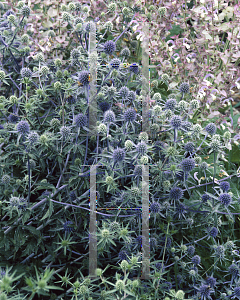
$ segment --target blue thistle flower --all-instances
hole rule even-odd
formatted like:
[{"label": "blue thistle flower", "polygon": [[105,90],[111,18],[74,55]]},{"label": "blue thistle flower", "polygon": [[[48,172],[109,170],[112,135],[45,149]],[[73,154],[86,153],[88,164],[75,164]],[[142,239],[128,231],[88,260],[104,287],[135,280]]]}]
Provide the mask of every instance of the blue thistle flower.
[{"label": "blue thistle flower", "polygon": [[200,264],[201,260],[201,259],[199,255],[194,255],[196,256],[192,257],[192,260],[191,260],[194,265],[196,265]]},{"label": "blue thistle flower", "polygon": [[23,78],[27,77],[25,78],[31,78],[32,77],[32,73],[30,69],[28,68],[22,68],[21,71],[21,77]]},{"label": "blue thistle flower", "polygon": [[68,99],[66,99],[69,104],[72,105],[76,103],[76,98],[71,95],[68,97],[66,98]]},{"label": "blue thistle flower", "polygon": [[115,113],[111,110],[107,110],[104,114],[104,122],[109,123],[114,123],[115,121]]},{"label": "blue thistle flower", "polygon": [[202,284],[199,288],[195,288],[198,290],[201,297],[201,300],[213,299],[211,297],[212,292],[213,294],[214,292],[211,288],[210,289],[208,285]]},{"label": "blue thistle flower", "polygon": [[239,272],[239,266],[237,264],[233,263],[233,265],[232,263],[228,269],[229,274],[232,276],[232,280],[233,279],[237,278],[240,273]]},{"label": "blue thistle flower", "polygon": [[159,212],[161,207],[160,208],[160,204],[156,202],[153,202],[150,206],[150,211],[155,214]]},{"label": "blue thistle flower", "polygon": [[127,255],[128,255],[127,251],[123,250],[121,250],[118,255],[119,259],[122,260],[128,260]]},{"label": "blue thistle flower", "polygon": [[204,194],[200,197],[202,198],[202,202],[204,203],[211,199],[211,198],[208,194]]},{"label": "blue thistle flower", "polygon": [[181,128],[185,131],[187,131],[187,132],[191,130],[192,126],[192,123],[187,121],[183,121],[182,124]]},{"label": "blue thistle flower", "polygon": [[16,123],[17,122],[19,118],[18,115],[12,114],[10,114],[8,120],[9,118],[9,122],[14,123]]},{"label": "blue thistle flower", "polygon": [[175,216],[179,218],[178,219],[184,218],[185,217],[184,215],[187,211],[186,212],[186,207],[183,203],[179,203],[176,207],[175,212]]},{"label": "blue thistle flower", "polygon": [[229,182],[225,181],[221,181],[223,182],[220,182],[220,187],[223,191],[224,192],[228,192],[230,190],[230,186]]},{"label": "blue thistle flower", "polygon": [[110,62],[109,64],[110,64],[112,68],[117,69],[118,69],[121,63],[121,60],[117,58],[113,58]]},{"label": "blue thistle flower", "polygon": [[100,109],[104,112],[110,109],[110,104],[107,102],[100,102],[99,105]]},{"label": "blue thistle flower", "polygon": [[190,142],[189,142],[184,145],[184,149],[188,152],[193,152],[195,148],[195,147],[194,143]]},{"label": "blue thistle flower", "polygon": [[132,63],[129,68],[130,72],[132,72],[136,74],[137,74],[139,70],[139,67],[136,63]]},{"label": "blue thistle flower", "polygon": [[216,125],[213,123],[208,124],[205,128],[206,132],[211,135],[215,134],[216,132]]},{"label": "blue thistle flower", "polygon": [[188,93],[190,89],[190,88],[188,83],[182,83],[179,88],[180,92],[184,93]]},{"label": "blue thistle flower", "polygon": [[146,153],[147,149],[147,144],[143,141],[139,142],[136,146],[136,148],[137,152],[141,155],[144,155]]},{"label": "blue thistle flower", "polygon": [[190,158],[188,158],[184,159],[181,163],[181,167],[184,172],[188,172],[192,171],[195,167],[195,163],[194,159]]},{"label": "blue thistle flower", "polygon": [[156,238],[152,237],[154,238],[150,238],[150,245],[151,249],[156,249],[158,247],[158,243]]},{"label": "blue thistle flower", "polygon": [[66,221],[63,226],[64,227],[64,231],[68,233],[69,233],[74,231],[73,222],[71,221]]},{"label": "blue thistle flower", "polygon": [[227,193],[222,193],[221,195],[220,193],[219,199],[223,205],[228,206],[229,206],[232,201],[232,197]]},{"label": "blue thistle flower", "polygon": [[116,43],[111,40],[107,41],[106,41],[104,45],[103,49],[106,54],[112,55],[113,53],[116,49]]},{"label": "blue thistle flower", "polygon": [[178,187],[173,187],[170,191],[170,195],[169,193],[170,198],[176,201],[180,200],[183,196],[183,194],[184,194],[182,189]]},{"label": "blue thistle flower", "polygon": [[124,113],[124,118],[125,122],[131,122],[135,121],[137,116],[136,112],[134,108],[128,108]]},{"label": "blue thistle flower", "polygon": [[87,71],[81,71],[78,76],[78,80],[83,86],[87,86],[88,85],[90,80],[88,79],[90,79],[89,76],[89,72]]},{"label": "blue thistle flower", "polygon": [[195,252],[195,247],[192,245],[190,245],[187,250],[188,255],[193,256]]},{"label": "blue thistle flower", "polygon": [[30,132],[28,136],[27,137],[28,141],[30,145],[33,145],[38,142],[39,138],[39,137],[38,133],[34,132]]},{"label": "blue thistle flower", "polygon": [[129,91],[128,98],[128,100],[133,102],[136,98],[136,93],[133,91]]},{"label": "blue thistle flower", "polygon": [[120,148],[116,148],[113,152],[113,157],[114,163],[122,162],[123,161],[125,157],[125,153],[124,149]]},{"label": "blue thistle flower", "polygon": [[129,95],[129,89],[125,86],[124,86],[120,88],[119,93],[120,97],[124,98],[122,99],[127,99]]},{"label": "blue thistle flower", "polygon": [[17,125],[17,129],[18,133],[23,134],[21,135],[25,135],[30,132],[30,130],[29,123],[26,121],[20,121]]},{"label": "blue thistle flower", "polygon": [[69,197],[71,201],[73,201],[77,199],[75,191],[71,191],[69,194]]},{"label": "blue thistle flower", "polygon": [[218,235],[218,229],[215,227],[213,227],[209,232],[209,236],[210,236],[214,238]]},{"label": "blue thistle flower", "polygon": [[175,108],[177,104],[176,99],[168,99],[165,104],[165,108],[168,109],[172,110],[172,112]]},{"label": "blue thistle flower", "polygon": [[206,278],[205,283],[211,287],[212,288],[214,288],[216,285],[216,279],[215,278],[211,276],[212,277],[207,277],[207,280]]},{"label": "blue thistle flower", "polygon": [[176,115],[175,115],[171,118],[170,123],[172,128],[174,129],[178,129],[180,128],[182,124],[182,120],[180,116]]},{"label": "blue thistle flower", "polygon": [[142,243],[142,235],[139,235],[135,240],[138,245],[141,245]]},{"label": "blue thistle flower", "polygon": [[87,116],[86,116],[81,113],[77,115],[76,115],[74,119],[74,125],[79,128],[84,127],[87,125]]}]

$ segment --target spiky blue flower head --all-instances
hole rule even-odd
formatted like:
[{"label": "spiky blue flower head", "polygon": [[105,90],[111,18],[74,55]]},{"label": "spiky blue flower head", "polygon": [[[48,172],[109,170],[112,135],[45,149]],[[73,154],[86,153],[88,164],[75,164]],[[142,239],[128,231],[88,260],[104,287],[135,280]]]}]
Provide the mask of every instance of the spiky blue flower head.
[{"label": "spiky blue flower head", "polygon": [[79,128],[83,127],[87,125],[87,116],[86,116],[81,113],[77,115],[76,115],[74,119],[74,125]]},{"label": "spiky blue flower head", "polygon": [[115,121],[115,113],[111,110],[107,110],[104,114],[104,122],[109,123],[114,123]]},{"label": "spiky blue flower head", "polygon": [[190,142],[189,142],[184,145],[184,149],[188,152],[193,152],[195,148],[195,147],[194,143]]},{"label": "spiky blue flower head", "polygon": [[125,157],[125,153],[124,149],[120,148],[115,148],[117,149],[114,149],[113,153],[113,157],[114,163],[122,162],[123,161]]},{"label": "spiky blue flower head", "polygon": [[137,114],[134,108],[131,107],[127,109],[124,113],[124,118],[125,122],[132,122],[136,120]]},{"label": "spiky blue flower head", "polygon": [[63,125],[60,129],[60,134],[61,134],[63,138],[68,138],[71,132],[71,131],[70,127],[64,126]]},{"label": "spiky blue flower head", "polygon": [[189,93],[190,87],[188,83],[182,83],[179,88],[180,92],[185,93]]},{"label": "spiky blue flower head", "polygon": [[138,74],[139,68],[139,67],[136,63],[132,63],[129,67],[130,72],[132,72],[136,74]]},{"label": "spiky blue flower head", "polygon": [[110,109],[110,104],[107,102],[100,102],[99,105],[100,109],[104,112]]},{"label": "spiky blue flower head", "polygon": [[181,163],[181,167],[184,172],[188,172],[192,171],[195,167],[195,160],[191,158],[188,158],[184,159]]},{"label": "spiky blue flower head", "polygon": [[193,256],[195,252],[195,247],[192,245],[190,245],[187,250],[188,255]]},{"label": "spiky blue flower head", "polygon": [[110,62],[109,64],[110,64],[113,69],[118,69],[120,67],[121,61],[121,60],[117,58],[113,58]]},{"label": "spiky blue flower head", "polygon": [[134,176],[142,176],[142,166],[140,165],[136,165],[133,172]]},{"label": "spiky blue flower head", "polygon": [[214,250],[215,250],[214,256],[218,258],[223,259],[225,255],[225,249],[223,245],[221,245],[217,246]]},{"label": "spiky blue flower head", "polygon": [[135,242],[139,245],[143,244],[142,243],[142,235],[139,235],[135,240]]},{"label": "spiky blue flower head", "polygon": [[196,289],[198,290],[201,297],[201,300],[213,299],[211,297],[212,292],[213,294],[214,292],[211,288],[211,286],[209,289],[209,286],[204,284],[203,284],[198,288]]},{"label": "spiky blue flower head", "polygon": [[120,98],[121,96],[123,99],[127,99],[129,95],[129,89],[125,86],[123,86],[119,91]]},{"label": "spiky blue flower head", "polygon": [[151,250],[152,248],[156,249],[158,247],[158,243],[157,239],[153,237],[154,238],[150,238],[150,244]]},{"label": "spiky blue flower head", "polygon": [[111,40],[107,41],[106,41],[104,45],[104,48],[103,49],[106,54],[112,55],[113,53],[116,49],[116,43]]},{"label": "spiky blue flower head", "polygon": [[21,197],[19,200],[18,209],[20,209],[25,210],[27,206],[27,202],[26,199],[25,199]]},{"label": "spiky blue flower head", "polygon": [[185,217],[184,215],[187,211],[186,210],[186,206],[182,203],[181,202],[176,206],[175,211],[175,217],[178,217],[176,218],[181,219]]},{"label": "spiky blue flower head", "polygon": [[240,269],[239,271],[239,266],[237,264],[233,263],[233,265],[232,263],[228,269],[229,274],[233,277],[234,280],[240,273],[239,274]]},{"label": "spiky blue flower head", "polygon": [[136,148],[137,152],[141,155],[144,155],[147,151],[147,145],[144,141],[140,141],[136,146]]},{"label": "spiky blue flower head", "polygon": [[218,229],[216,227],[212,227],[209,232],[209,236],[210,236],[214,238],[218,235]]},{"label": "spiky blue flower head", "polygon": [[7,185],[10,184],[11,178],[9,175],[3,175],[1,180],[3,184]]},{"label": "spiky blue flower head", "polygon": [[20,135],[25,135],[29,133],[30,131],[29,123],[26,121],[20,121],[17,125],[17,129],[18,133],[22,134]]},{"label": "spiky blue flower head", "polygon": [[176,115],[175,115],[171,118],[170,123],[172,128],[175,129],[179,129],[181,127],[182,123],[182,118],[180,116]]},{"label": "spiky blue flower head", "polygon": [[133,91],[129,91],[128,98],[128,100],[133,102],[136,98],[136,93]]},{"label": "spiky blue flower head", "polygon": [[221,195],[220,193],[219,199],[223,205],[228,206],[229,206],[232,201],[232,199],[231,195],[230,195],[227,193],[222,193]]},{"label": "spiky blue flower head", "polygon": [[92,21],[88,21],[88,22],[84,24],[84,31],[88,33],[91,32],[95,32],[96,30],[96,26],[94,22]]},{"label": "spiky blue flower head", "polygon": [[9,120],[9,122],[14,123],[16,123],[17,122],[19,117],[17,116],[19,115],[14,114],[10,114],[8,118]]},{"label": "spiky blue flower head", "polygon": [[177,104],[176,99],[168,99],[165,104],[165,108],[168,109],[172,110],[172,112],[175,108]]},{"label": "spiky blue flower head", "polygon": [[69,197],[71,201],[73,201],[77,199],[75,191],[71,191],[69,194]]},{"label": "spiky blue flower head", "polygon": [[125,56],[126,57],[130,56],[130,51],[128,47],[125,47],[125,48],[121,50],[120,55],[121,56]]},{"label": "spiky blue flower head", "polygon": [[118,255],[119,259],[122,260],[128,260],[127,254],[128,255],[127,251],[123,250],[121,250]]},{"label": "spiky blue flower head", "polygon": [[73,222],[71,221],[66,221],[63,226],[64,227],[64,231],[68,233],[69,233],[74,231]]},{"label": "spiky blue flower head", "polygon": [[183,129],[181,130],[187,131],[187,132],[191,130],[192,126],[192,123],[188,121],[183,121],[182,124],[181,128]]},{"label": "spiky blue flower head", "polygon": [[200,264],[201,260],[201,259],[199,255],[194,255],[196,256],[192,257],[192,260],[191,260],[194,265],[196,265]]},{"label": "spiky blue flower head", "polygon": [[83,86],[87,86],[88,85],[90,81],[89,78],[90,80],[89,76],[89,72],[85,70],[84,70],[80,72],[79,72],[78,76],[78,80]]},{"label": "spiky blue flower head", "polygon": [[170,198],[176,201],[180,200],[183,196],[183,194],[184,194],[182,189],[178,187],[173,187],[170,191],[170,195],[169,193]]},{"label": "spiky blue flower head", "polygon": [[217,282],[215,278],[211,276],[210,276],[206,278],[205,283],[211,287],[212,288],[214,288],[215,287]]},{"label": "spiky blue flower head", "polygon": [[223,181],[220,183],[220,187],[223,191],[224,192],[228,192],[230,190],[230,186],[229,182],[225,181]]},{"label": "spiky blue flower head", "polygon": [[204,203],[211,199],[211,198],[208,194],[204,194],[200,197],[202,198],[202,202]]},{"label": "spiky blue flower head", "polygon": [[22,68],[21,71],[21,77],[23,78],[27,77],[25,78],[31,78],[32,77],[32,73],[30,69],[26,67],[27,68]]},{"label": "spiky blue flower head", "polygon": [[66,98],[68,99],[66,99],[69,104],[72,105],[76,103],[76,98],[71,95],[68,97]]},{"label": "spiky blue flower head", "polygon": [[161,208],[159,203],[157,202],[153,202],[150,206],[150,212],[151,212],[155,214],[159,212]]},{"label": "spiky blue flower head", "polygon": [[38,133],[34,132],[30,132],[27,137],[29,144],[33,145],[37,143],[39,139],[39,137]]},{"label": "spiky blue flower head", "polygon": [[214,135],[216,132],[216,125],[213,123],[208,124],[205,128],[206,132],[211,135]]}]

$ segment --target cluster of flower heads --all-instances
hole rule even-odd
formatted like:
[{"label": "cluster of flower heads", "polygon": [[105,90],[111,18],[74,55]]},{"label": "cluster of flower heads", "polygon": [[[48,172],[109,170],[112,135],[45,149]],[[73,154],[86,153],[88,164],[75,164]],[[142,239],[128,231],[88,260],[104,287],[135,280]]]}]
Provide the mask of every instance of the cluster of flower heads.
[{"label": "cluster of flower heads", "polygon": [[[205,246],[211,264],[225,263],[227,267],[226,275],[231,284],[226,296],[221,292],[220,299],[235,298],[240,299],[238,255],[234,242],[230,241],[225,243],[222,238],[223,231],[221,220],[213,215],[218,213],[231,215],[230,211],[236,203],[236,197],[231,191],[231,184],[225,180],[214,186],[214,191],[208,188],[209,180],[202,183],[203,189],[198,182],[207,178],[208,172],[215,176],[200,155],[202,144],[216,154],[222,148],[220,135],[216,134],[217,128],[214,123],[207,124],[204,128],[190,118],[200,106],[198,99],[189,100],[190,84],[186,82],[180,83],[176,93],[165,96],[157,92],[152,95],[152,103],[149,112],[149,130],[143,132],[138,120],[144,121],[138,113],[142,108],[144,98],[139,92],[137,83],[141,78],[139,65],[135,63],[128,64],[122,73],[122,60],[116,57],[117,44],[116,40],[107,40],[98,47],[103,59],[109,60],[108,68],[111,75],[111,86],[106,85],[106,81],[99,85],[98,98],[98,125],[90,134],[87,127],[91,120],[86,106],[89,86],[92,79],[83,57],[88,50],[87,45],[89,34],[96,30],[96,22],[83,20],[80,16],[73,18],[71,11],[81,11],[80,3],[70,3],[61,16],[64,21],[71,22],[74,18],[74,27],[81,37],[85,36],[86,50],[81,47],[70,50],[71,67],[81,67],[76,76],[70,76],[68,71],[60,71],[62,64],[60,58],[54,61],[58,80],[53,83],[55,97],[49,96],[53,104],[59,100],[59,105],[53,113],[47,130],[40,121],[46,116],[37,117],[35,122],[15,110],[11,111],[7,117],[8,123],[0,127],[1,132],[9,130],[25,150],[27,161],[23,166],[28,173],[23,180],[16,180],[10,171],[1,174],[1,185],[7,206],[3,208],[9,212],[15,210],[21,215],[28,205],[26,199],[15,195],[20,187],[24,192],[29,190],[30,177],[36,166],[35,156],[46,157],[47,166],[42,164],[43,169],[47,169],[48,177],[40,182],[40,187],[59,185],[61,181],[75,189],[64,193],[62,198],[70,206],[78,201],[77,194],[84,194],[80,187],[85,186],[84,175],[89,176],[89,171],[83,172],[82,165],[97,163],[108,171],[97,192],[97,200],[104,206],[101,199],[108,199],[119,207],[131,208],[131,218],[126,214],[122,223],[116,221],[110,222],[110,226],[101,230],[101,241],[111,244],[111,258],[120,261],[120,266],[124,271],[129,268],[132,261],[130,254],[137,254],[143,244],[149,243],[150,252],[158,262],[154,265],[157,277],[161,271],[164,279],[159,281],[161,297],[167,300],[172,288],[181,287],[174,295],[175,299],[184,300],[186,283],[192,282],[188,287],[188,293],[200,300],[212,299],[212,295],[217,292],[217,287],[225,284],[216,273],[214,268],[212,276],[203,277],[206,272],[203,258],[199,249]],[[150,240],[139,234],[135,239],[131,233],[138,232],[142,221],[140,209],[134,211],[133,206],[139,205],[141,197],[148,186],[153,199],[149,207],[150,225],[157,223],[151,230]],[[70,236],[79,231],[72,221],[66,221],[61,224],[61,229]],[[22,82],[29,83],[34,77],[30,67],[23,67],[20,72]],[[64,86],[68,89],[77,88],[72,95],[61,99]],[[143,165],[150,167],[150,184],[144,185],[144,178],[146,170]],[[50,67],[42,64],[39,74],[46,76],[50,73]],[[130,49],[126,47],[121,50],[120,55],[125,59],[131,55]],[[116,291],[123,290],[125,282],[119,278],[116,283]],[[55,147],[48,147],[49,132],[53,132]],[[19,99],[11,94],[8,102],[16,106]],[[21,12],[24,17],[29,15],[29,8],[23,4]],[[88,56],[91,62],[98,62],[98,52]],[[40,199],[47,199],[51,202],[49,190],[41,194]],[[39,65],[44,62],[44,55],[38,54],[35,60]],[[132,90],[126,85],[130,77],[136,85]],[[173,267],[182,271],[171,280]],[[113,248],[112,237],[118,239],[120,247]],[[8,195],[11,182],[15,185],[14,195]],[[170,78],[166,73],[161,78],[168,86]],[[112,30],[113,23],[108,22],[103,26],[107,30]],[[150,86],[157,90],[159,82],[155,79]],[[40,100],[44,92],[39,88],[36,93]],[[39,154],[32,148],[39,143]],[[109,6],[110,11],[116,11],[112,2]],[[89,217],[82,212],[78,228],[81,226],[82,216]],[[24,43],[29,40],[26,35],[21,38]],[[49,31],[49,37],[53,37],[55,32]],[[69,160],[73,166],[67,171]],[[65,220],[69,217],[65,209],[64,214]],[[102,213],[99,217],[106,218],[107,214]],[[3,17],[14,16],[10,12]],[[5,75],[1,72],[0,79],[4,79]],[[86,291],[81,285],[81,294]],[[66,160],[62,163],[62,159],[66,153]],[[155,291],[151,287],[147,286],[147,290]],[[83,139],[80,134],[84,132],[86,135]],[[97,273],[101,275],[101,269],[97,269]],[[35,130],[34,124],[40,124]],[[100,176],[105,173],[98,170]],[[75,176],[71,177],[71,172],[75,172]],[[70,77],[64,82],[63,77]],[[86,95],[81,94],[81,87]]]}]

